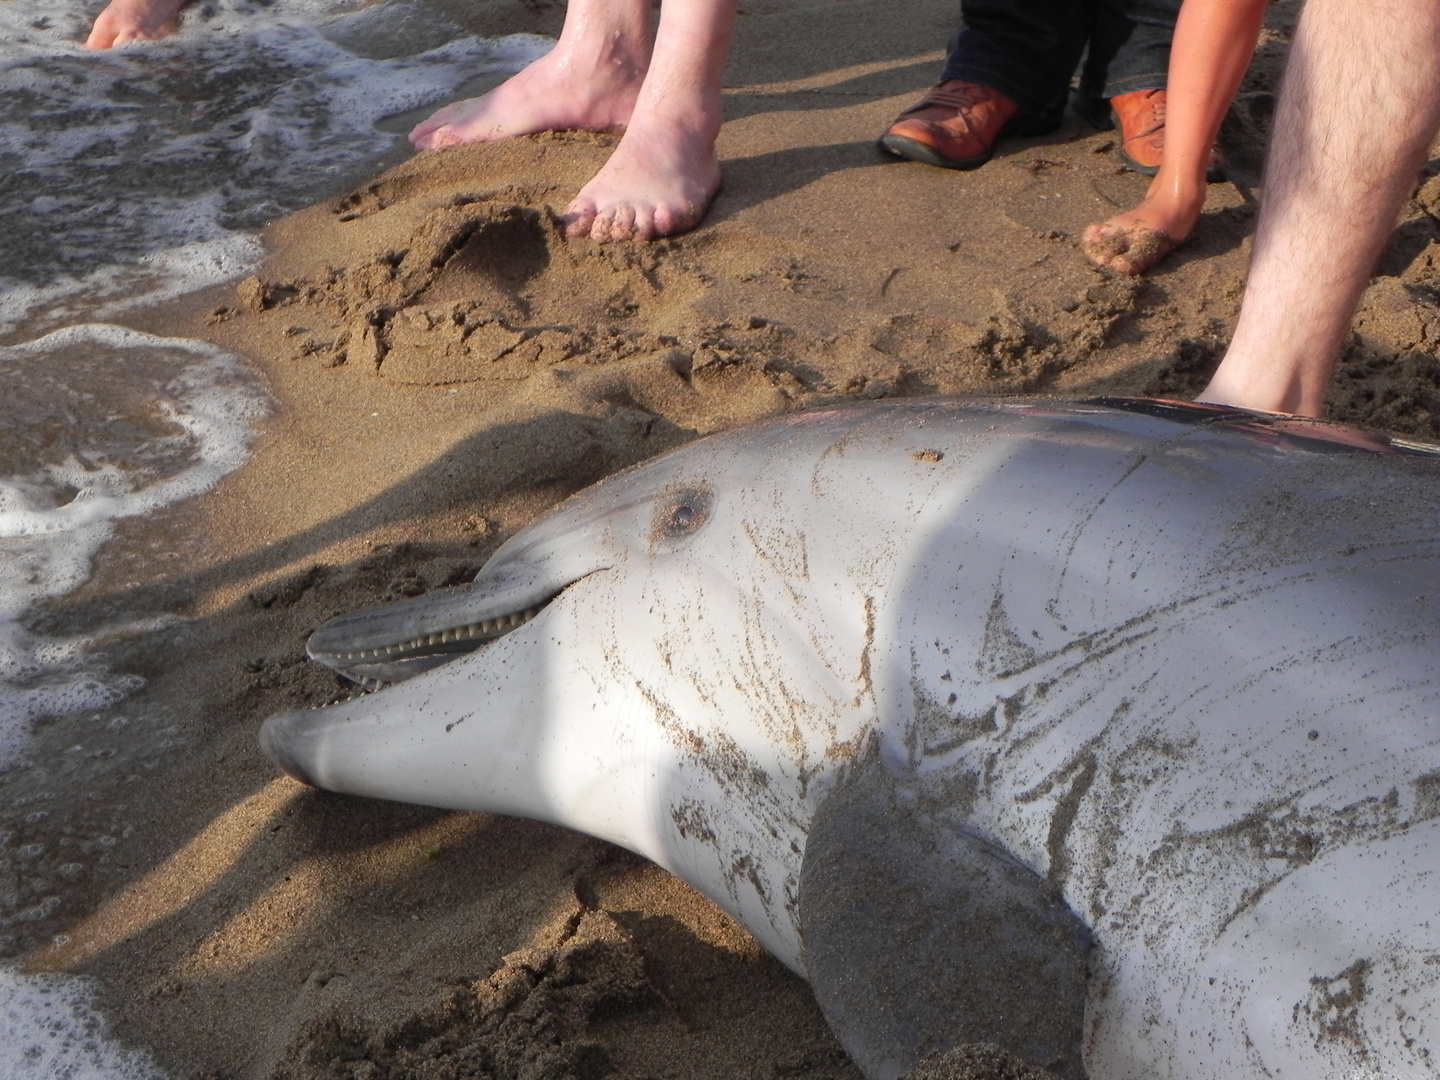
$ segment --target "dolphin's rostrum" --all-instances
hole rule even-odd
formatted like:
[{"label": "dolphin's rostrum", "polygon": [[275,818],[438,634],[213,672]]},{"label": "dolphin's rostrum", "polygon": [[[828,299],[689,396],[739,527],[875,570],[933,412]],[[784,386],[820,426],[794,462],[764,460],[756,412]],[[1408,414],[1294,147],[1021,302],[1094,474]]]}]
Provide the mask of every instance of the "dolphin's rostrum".
[{"label": "dolphin's rostrum", "polygon": [[261,733],[266,752],[292,776],[331,790],[543,819],[586,831],[644,854],[714,898],[811,984],[846,1048],[869,1077],[900,1077],[923,1057],[963,1041],[993,1041],[1060,1074],[1097,1079],[1440,1076],[1440,454],[1334,425],[1175,403],[1100,401],[1072,404],[925,400],[808,412],[699,441],[582,492],[502,546],[472,585],[341,618],[315,632],[310,654],[358,680],[401,683],[323,710],[273,717]]}]

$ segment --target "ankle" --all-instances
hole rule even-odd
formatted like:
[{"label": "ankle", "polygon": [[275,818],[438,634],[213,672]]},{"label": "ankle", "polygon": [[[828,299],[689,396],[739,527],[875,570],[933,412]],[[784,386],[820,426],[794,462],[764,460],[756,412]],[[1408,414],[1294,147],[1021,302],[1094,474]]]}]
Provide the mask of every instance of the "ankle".
[{"label": "ankle", "polygon": [[569,39],[563,32],[554,50],[546,59],[557,65],[599,81],[638,87],[643,81],[649,66],[651,49],[648,33],[637,34],[633,28],[616,28],[604,33],[590,32],[578,33]]},{"label": "ankle", "polygon": [[672,94],[661,97],[642,92],[631,119],[630,127],[643,129],[693,153],[700,149],[712,152],[723,122],[723,109],[717,93],[712,101],[710,95]]}]

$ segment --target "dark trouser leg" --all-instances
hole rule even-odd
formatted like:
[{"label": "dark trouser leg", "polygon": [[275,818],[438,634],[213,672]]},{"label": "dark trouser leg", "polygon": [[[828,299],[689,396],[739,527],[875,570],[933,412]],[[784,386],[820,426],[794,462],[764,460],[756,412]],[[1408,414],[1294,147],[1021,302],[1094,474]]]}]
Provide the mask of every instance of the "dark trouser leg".
[{"label": "dark trouser leg", "polygon": [[1081,99],[1106,99],[1137,90],[1166,87],[1172,37],[1182,0],[1093,0],[1093,11],[1089,34],[1089,51],[1080,85]]},{"label": "dark trouser leg", "polygon": [[942,80],[962,79],[992,87],[1021,106],[1028,133],[1038,134],[1058,126],[1065,106],[1068,86],[1085,43],[1089,25],[1088,0],[962,0],[962,27],[952,38]]}]

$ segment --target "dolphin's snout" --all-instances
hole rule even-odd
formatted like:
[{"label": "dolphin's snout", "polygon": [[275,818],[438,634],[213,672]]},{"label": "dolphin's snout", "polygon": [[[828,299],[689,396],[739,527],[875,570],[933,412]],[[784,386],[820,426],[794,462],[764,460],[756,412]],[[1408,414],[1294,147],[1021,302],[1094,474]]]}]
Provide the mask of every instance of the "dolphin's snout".
[{"label": "dolphin's snout", "polygon": [[297,715],[292,713],[276,715],[265,721],[260,730],[259,741],[262,753],[287,775],[299,782],[312,787],[320,787],[319,783],[299,764],[293,735]]}]

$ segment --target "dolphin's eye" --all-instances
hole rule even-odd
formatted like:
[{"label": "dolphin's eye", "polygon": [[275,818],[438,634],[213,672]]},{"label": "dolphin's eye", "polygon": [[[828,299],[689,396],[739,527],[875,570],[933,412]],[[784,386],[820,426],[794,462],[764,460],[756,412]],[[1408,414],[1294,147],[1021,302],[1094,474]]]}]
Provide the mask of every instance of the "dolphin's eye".
[{"label": "dolphin's eye", "polygon": [[706,487],[691,486],[671,492],[657,503],[652,526],[652,541],[676,540],[688,536],[702,527],[709,519],[713,498],[711,491]]}]

